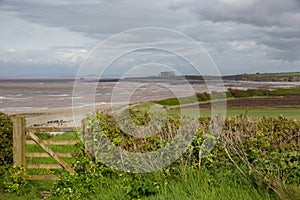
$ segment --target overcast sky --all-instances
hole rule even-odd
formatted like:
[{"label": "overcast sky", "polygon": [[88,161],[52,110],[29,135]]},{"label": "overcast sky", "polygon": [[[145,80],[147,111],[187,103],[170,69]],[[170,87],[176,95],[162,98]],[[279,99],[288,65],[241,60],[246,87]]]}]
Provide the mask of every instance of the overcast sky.
[{"label": "overcast sky", "polygon": [[[94,47],[112,35],[129,29],[145,27],[159,27],[171,29],[181,32],[194,39],[205,48],[218,67],[222,74],[295,71],[300,71],[300,0],[166,0],[155,1],[141,0],[10,0],[0,0],[0,76],[60,76],[75,75],[80,65]],[[120,66],[129,65],[133,58],[129,58],[118,61]],[[164,59],[169,59],[169,63],[181,63],[165,55]],[[144,37],[151,37],[145,33]],[[109,72],[114,74],[114,69]]]}]

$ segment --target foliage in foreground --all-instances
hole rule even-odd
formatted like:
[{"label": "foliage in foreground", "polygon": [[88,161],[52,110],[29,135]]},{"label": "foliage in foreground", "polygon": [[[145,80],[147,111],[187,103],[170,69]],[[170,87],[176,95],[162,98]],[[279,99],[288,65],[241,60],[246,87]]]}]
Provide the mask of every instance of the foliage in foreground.
[{"label": "foliage in foreground", "polygon": [[[223,132],[220,138],[214,138],[217,142],[215,148],[205,157],[201,159],[201,146],[205,138],[214,136],[207,134],[210,118],[201,118],[199,128],[191,146],[186,151],[183,156],[170,166],[155,172],[143,174],[130,174],[111,169],[100,163],[91,156],[85,154],[83,150],[74,166],[79,173],[75,175],[66,175],[56,182],[53,191],[55,196],[73,199],[85,197],[104,199],[110,199],[97,192],[97,187],[107,191],[114,187],[118,192],[109,194],[111,198],[122,199],[169,199],[173,199],[172,195],[182,195],[182,198],[198,198],[203,197],[214,188],[215,193],[209,193],[206,199],[213,199],[209,196],[221,197],[227,194],[228,199],[246,198],[251,199],[273,199],[279,197],[283,199],[299,199],[300,171],[300,151],[299,140],[300,126],[297,120],[289,120],[283,117],[275,118],[251,119],[243,116],[227,118],[225,124]],[[96,127],[101,125],[102,133],[94,132],[93,141],[97,143],[97,134],[105,134],[114,144],[132,152],[139,151],[143,152],[152,151],[160,148],[175,137],[179,129],[178,119],[168,119],[166,124],[158,134],[149,138],[139,139],[129,135],[120,130],[111,115],[98,113],[90,118],[90,127]],[[147,114],[139,115],[131,113],[132,117],[144,124],[150,123]],[[232,185],[234,191],[230,196],[225,189],[227,185]],[[202,190],[197,189],[197,183],[201,186]],[[207,190],[202,188],[207,186]],[[190,190],[184,189],[190,187]]]},{"label": "foliage in foreground", "polygon": [[11,167],[6,171],[6,172],[4,176],[3,184],[5,192],[11,193],[15,193],[20,194],[23,189],[24,189],[28,182],[28,180],[27,182],[28,176],[26,170],[24,167],[20,167],[15,166]]},{"label": "foliage in foreground", "polygon": [[[186,151],[181,158],[171,165],[163,169],[154,172],[142,174],[133,174],[122,172],[112,169],[97,161],[94,156],[87,153],[83,143],[76,144],[78,154],[73,165],[78,174],[62,173],[59,180],[53,184],[51,199],[188,199],[299,199],[300,171],[300,149],[299,140],[300,126],[299,121],[287,119],[283,117],[273,118],[254,119],[243,116],[228,117],[225,122],[224,128],[220,139],[208,134],[208,129],[210,122],[209,118],[199,118],[200,125],[191,145]],[[102,130],[101,134],[105,134],[114,144],[132,152],[147,152],[157,150],[173,139],[179,131],[179,119],[168,118],[160,131],[155,135],[148,138],[137,138],[123,132],[118,126],[110,114],[98,113],[90,118],[89,128],[101,126]],[[5,191],[26,196],[33,183],[26,182],[26,171],[12,167],[5,179]],[[215,148],[205,157],[201,159],[201,146],[205,138],[212,138],[216,143]],[[135,124],[144,125],[151,123],[148,113],[130,113]],[[100,133],[91,131],[95,144],[99,143],[96,136]],[[32,199],[38,198],[35,193],[34,197],[25,197]]]},{"label": "foliage in foreground", "polygon": [[7,115],[3,113],[0,112],[0,150],[1,148],[0,155],[0,166],[11,164],[13,160],[13,145],[12,122],[11,118]]}]

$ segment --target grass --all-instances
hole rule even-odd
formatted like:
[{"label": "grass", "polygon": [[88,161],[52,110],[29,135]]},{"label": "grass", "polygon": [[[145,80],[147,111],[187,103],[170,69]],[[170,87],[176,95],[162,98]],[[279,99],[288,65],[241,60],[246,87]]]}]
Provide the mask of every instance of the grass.
[{"label": "grass", "polygon": [[[52,150],[57,153],[72,153],[74,151],[74,147],[71,145],[48,145],[51,149]],[[45,152],[40,146],[36,145],[26,145],[26,151],[29,152]]]},{"label": "grass", "polygon": [[289,96],[300,95],[300,87],[296,87],[298,88],[281,89],[277,89],[277,90],[270,91],[270,96]]},{"label": "grass", "polygon": [[250,76],[265,77],[278,77],[293,76],[300,76],[300,72],[285,72],[281,73],[265,73],[251,74],[246,76]]},{"label": "grass", "polygon": [[[226,114],[228,116],[230,116],[245,115],[249,117],[260,118],[267,116],[270,117],[277,117],[281,115],[282,115],[287,118],[300,120],[300,108],[246,108],[248,109],[242,108],[228,108]],[[189,109],[190,110],[186,109],[184,111],[190,116],[195,117],[199,116],[199,112],[197,110]],[[209,109],[200,109],[200,116],[207,117],[211,116],[211,110]],[[168,114],[171,116],[176,116],[180,115],[180,109],[173,109],[171,110],[167,110]]]},{"label": "grass", "polygon": [[[227,108],[227,116],[246,115],[246,116],[258,118],[266,116],[273,117],[277,117],[281,115],[285,116],[287,118],[296,119],[300,119],[300,107],[287,107],[285,108]],[[226,93],[227,99],[252,98],[271,97],[294,96],[300,96],[300,87],[295,88],[281,89],[271,90],[251,89],[247,90],[229,89]],[[171,98],[152,102],[159,104],[163,106],[167,109],[168,114],[172,116],[177,116],[180,114],[180,110],[179,105],[186,105],[191,103],[195,104],[195,98],[191,97],[179,98],[181,99]],[[211,102],[208,99],[206,92],[202,94],[197,94],[197,99],[199,104],[207,103]],[[195,117],[199,116],[199,114],[196,110],[190,109],[184,109],[183,111],[189,116]],[[201,109],[200,112],[200,116],[206,117],[211,115],[210,109]],[[143,105],[141,104],[136,107],[136,109],[145,109],[149,108],[150,102]],[[219,94],[215,94],[216,96]]]},{"label": "grass", "polygon": [[[205,199],[209,200],[218,199],[230,200],[228,199],[264,200],[279,199],[269,191],[267,187],[255,185],[249,180],[241,176],[237,170],[222,172],[218,173],[212,169],[189,169],[185,175],[178,174],[171,179],[164,179],[164,175],[159,172],[151,174],[145,174],[150,178],[144,180],[154,183],[159,183],[158,193],[141,198],[137,197],[136,199],[162,200],[167,199]],[[131,184],[123,184],[126,177],[118,176],[108,176],[94,185],[97,192],[92,196],[88,196],[85,198],[96,199],[129,199],[127,194],[134,190]],[[232,116],[244,114],[250,117],[259,118],[266,116],[273,117],[277,117],[283,115],[288,118],[295,119],[300,119],[300,108],[262,108],[251,108],[247,109],[239,108],[231,108],[227,110],[227,116]],[[53,189],[53,181],[30,181],[22,193],[22,197],[16,194],[4,194],[0,186],[0,199],[14,199],[19,200],[28,199],[32,200],[41,199],[41,191]],[[76,138],[74,133],[67,133],[55,135],[51,135],[39,132],[38,137],[44,140],[72,140]],[[27,158],[27,162],[37,164],[58,163],[51,158]],[[49,145],[54,152],[74,152],[74,146]],[[59,174],[59,170],[46,170],[30,169],[28,174]],[[27,152],[44,152],[44,150],[37,145],[26,145]],[[147,103],[132,107],[136,110],[143,112],[142,109],[147,110],[151,107],[152,103]],[[298,93],[298,89],[294,90],[280,90],[276,91],[276,95],[282,95],[294,93]],[[176,116],[180,114],[180,109],[167,109],[168,114],[172,116]],[[211,113],[209,109],[200,109],[201,116],[209,116]],[[196,116],[200,115],[194,110],[186,110],[190,116]],[[132,179],[132,181],[137,187],[145,182]],[[72,157],[63,159],[70,164],[73,160]],[[53,197],[48,199],[60,199],[60,197]]]},{"label": "grass", "polygon": [[[75,140],[76,138],[76,134],[72,132],[65,132],[67,133],[53,135],[46,133],[36,133],[36,134],[40,139],[45,140],[56,140],[54,141],[61,140]],[[74,151],[74,145],[49,145],[47,146],[56,153],[73,153]],[[57,164],[57,160],[56,162],[53,158],[45,158],[27,157],[26,159],[27,163],[46,164]],[[34,144],[35,145],[26,145],[26,152],[37,152],[44,153],[46,152],[43,148],[38,145]],[[71,158],[61,158],[68,163],[71,163],[73,159]]]},{"label": "grass", "polygon": [[[261,188],[258,189],[253,186],[250,181],[243,178],[236,172],[228,172],[228,176],[220,175],[210,170],[205,169],[199,170],[193,169],[188,171],[186,176],[180,176],[171,180],[165,180],[163,184],[159,188],[157,194],[151,195],[141,198],[137,198],[135,199],[156,200],[174,200],[172,199],[184,200],[188,199],[195,200],[201,199],[206,200],[213,200],[217,199],[228,200],[237,200],[241,199],[252,200],[265,200],[278,199],[274,196],[271,195],[267,189]],[[107,185],[103,187],[99,187],[98,193],[91,198],[94,199],[101,199],[105,200],[116,199],[127,199],[126,194],[131,187],[120,187],[122,184],[122,178],[115,177],[112,179],[106,181]],[[160,174],[156,175],[148,174],[150,176],[159,177],[151,181],[155,182],[161,182]]]},{"label": "grass", "polygon": [[[4,194],[0,186],[0,200],[10,199],[19,200],[28,199],[32,200],[37,199],[41,199],[41,192],[45,190],[50,190],[53,186],[53,181],[41,180],[43,181],[29,181],[28,185],[23,192],[24,193],[20,196],[16,194]],[[43,140],[76,140],[76,134],[72,132],[68,132],[66,133],[53,135],[46,133],[35,133],[39,138]],[[27,169],[28,175],[58,175],[63,170],[59,169]],[[26,163],[31,164],[58,164],[57,161],[50,157],[42,158],[30,157],[26,157]],[[54,152],[59,153],[72,153],[75,149],[74,145],[48,145]],[[46,152],[38,145],[26,145],[26,152]],[[75,158],[61,158],[66,162],[70,164]]]},{"label": "grass", "polygon": [[[261,97],[274,97],[291,96],[295,96],[300,95],[300,87],[295,87],[297,88],[289,88],[272,90],[252,89],[245,90],[233,89],[228,89],[228,90],[225,95],[226,95],[226,99],[252,98]],[[154,101],[152,102],[160,105],[169,107],[170,106],[175,106],[191,104],[200,103],[208,103],[212,100],[211,99],[210,95],[206,93],[202,93],[200,94],[196,94],[196,96],[187,97],[179,98],[172,98]],[[213,93],[213,95],[212,99],[224,99],[224,97],[222,97],[222,93]]]},{"label": "grass", "polygon": [[[300,120],[300,109],[299,107],[295,107],[273,108],[269,108],[265,107],[267,108],[227,108],[226,113],[227,116],[232,116],[245,115],[249,117],[259,118],[266,117],[277,117],[282,115],[283,116],[287,118],[292,119]],[[132,107],[132,111],[134,112],[139,111],[141,114],[145,111],[149,110],[149,108],[154,104],[150,102],[150,103],[139,104]],[[180,108],[170,109],[168,109],[173,107],[171,106],[169,107],[165,107],[166,111],[167,111],[168,115],[175,117],[181,115],[181,111]],[[190,116],[193,117],[199,117],[199,112],[195,109],[183,109],[184,115]],[[211,116],[211,110],[209,109],[202,109],[201,107],[200,112],[200,116],[207,117]]]},{"label": "grass", "polygon": [[199,199],[208,200],[222,199],[227,200],[241,199],[254,200],[260,200],[277,199],[273,196],[270,196],[267,190],[259,190],[254,187],[250,182],[240,177],[233,177],[237,175],[236,174],[230,177],[224,177],[223,175],[217,176],[211,172],[207,170],[192,170],[187,173],[187,177],[185,180],[177,181],[172,180],[167,186],[161,190],[159,194],[154,196],[146,199],[156,200],[175,199],[183,200],[188,199],[195,200]]},{"label": "grass", "polygon": [[[256,187],[248,180],[240,176],[240,174],[236,171],[228,171],[227,176],[225,176],[220,171],[220,174],[212,170],[206,169],[192,169],[187,172],[186,176],[179,174],[172,179],[164,179],[163,173],[159,172],[154,172],[149,174],[139,175],[137,177],[146,177],[142,180],[137,179],[132,181],[132,185],[128,185],[124,184],[124,177],[121,176],[105,177],[94,184],[94,188],[97,192],[93,195],[87,195],[85,199],[109,200],[114,199],[119,199],[130,200],[128,193],[133,192],[133,187],[134,183],[137,187],[148,181],[159,184],[157,188],[156,194],[133,198],[135,199],[156,200],[171,200],[175,199],[182,200],[188,199],[195,200],[197,199],[210,200],[220,199],[225,200],[237,200],[241,199],[250,200],[276,200],[278,198],[263,187]],[[24,190],[23,195],[21,196],[14,194],[4,194],[0,196],[0,200],[11,199],[22,200],[26,199],[35,200],[41,199],[41,190],[49,190],[52,186],[53,182],[47,181],[32,181]],[[47,199],[53,200],[60,199],[60,197],[51,196]]]}]

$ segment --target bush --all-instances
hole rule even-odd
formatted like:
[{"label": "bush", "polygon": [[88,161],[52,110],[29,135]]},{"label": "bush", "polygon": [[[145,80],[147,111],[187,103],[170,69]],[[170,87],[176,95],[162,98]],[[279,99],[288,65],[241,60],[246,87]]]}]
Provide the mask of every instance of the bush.
[{"label": "bush", "polygon": [[211,100],[211,98],[210,94],[209,94],[205,92],[206,93],[200,93],[196,94],[198,101],[207,101]]},{"label": "bush", "polygon": [[4,176],[3,184],[5,192],[11,193],[15,193],[20,194],[20,193],[25,186],[27,185],[28,181],[27,182],[28,177],[26,169],[22,167],[12,166],[14,167],[10,167]]},{"label": "bush", "polygon": [[68,199],[72,200],[81,199],[85,199],[94,194],[97,192],[98,185],[102,185],[101,184],[103,177],[98,173],[87,173],[75,174],[65,173],[60,176],[60,178],[54,184],[52,189],[53,189],[52,195],[56,196],[61,198],[58,199]]},{"label": "bush", "polygon": [[[97,189],[93,186],[98,179],[102,184],[109,179],[118,180],[120,190],[125,191],[127,199],[139,199],[148,196],[156,195],[169,181],[180,177],[184,177],[187,171],[192,170],[206,170],[224,177],[229,177],[236,174],[238,178],[242,173],[244,179],[249,180],[257,188],[270,189],[279,196],[283,197],[287,195],[286,186],[295,186],[296,189],[300,183],[300,148],[299,144],[300,136],[300,126],[299,121],[287,119],[283,117],[273,118],[266,117],[262,119],[253,119],[243,116],[227,118],[221,135],[214,148],[206,157],[200,158],[201,150],[204,139],[211,136],[207,134],[210,122],[210,118],[203,118],[199,119],[200,125],[191,145],[180,159],[171,165],[157,172],[146,174],[129,174],[117,171],[109,168],[91,158],[84,156],[77,158],[76,167],[77,171],[83,174],[63,177],[56,184],[54,191],[56,196],[63,197],[81,198],[86,195],[89,190],[93,195]],[[93,134],[98,132],[94,130],[101,130],[115,145],[132,152],[146,152],[153,151],[163,146],[169,141],[173,139],[179,128],[179,123],[178,119],[168,118],[165,127],[154,136],[144,139],[134,138],[121,131],[110,114],[104,114],[98,113],[89,117],[90,137],[97,139]],[[139,116],[135,113],[131,113],[135,121],[146,121],[147,115],[143,115]]]},{"label": "bush", "polygon": [[0,113],[0,166],[3,165],[11,164],[13,161],[13,134],[12,121],[9,116],[3,113]]}]

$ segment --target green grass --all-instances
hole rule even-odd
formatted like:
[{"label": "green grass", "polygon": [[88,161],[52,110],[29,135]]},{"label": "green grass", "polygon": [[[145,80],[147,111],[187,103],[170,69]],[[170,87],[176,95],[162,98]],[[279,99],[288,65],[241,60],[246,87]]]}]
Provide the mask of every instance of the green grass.
[{"label": "green grass", "polygon": [[167,106],[182,105],[189,104],[197,102],[197,101],[196,97],[185,97],[181,98],[178,99],[176,98],[171,98],[163,100],[154,101],[154,103],[156,103],[162,105]]},{"label": "green grass", "polygon": [[[76,134],[72,132],[68,132],[61,134],[51,135],[47,133],[36,133],[36,134],[40,139],[45,140],[75,140],[76,138]],[[50,157],[26,157],[26,163],[29,164],[59,164],[54,158]],[[75,149],[74,145],[48,145],[53,152],[58,153],[73,153]],[[31,175],[49,175],[58,174],[63,170],[57,169],[28,169],[28,173]],[[26,152],[28,152],[35,153],[33,152],[45,153],[46,151],[41,147],[38,145],[35,144],[31,145],[26,145]],[[71,164],[74,160],[74,158],[60,158],[64,161],[69,164]]]},{"label": "green grass", "polygon": [[[279,199],[265,186],[256,185],[250,180],[246,179],[236,170],[224,171],[223,166],[219,173],[213,169],[198,169],[188,170],[186,174],[175,173],[173,178],[166,179],[162,172],[156,172],[149,174],[141,175],[147,178],[140,180],[136,179],[132,179],[132,183],[126,179],[129,177],[119,176],[105,176],[94,185],[97,192],[92,196],[88,196],[85,198],[96,199],[129,199],[128,194],[138,188],[145,182],[156,183],[160,183],[157,194],[150,195],[146,195],[140,198],[135,199],[161,200],[168,199],[205,199],[210,200],[219,199],[230,200],[228,199],[264,200]],[[248,109],[236,108],[227,109],[227,115],[230,116],[245,114],[251,117],[276,116],[283,115],[288,118],[300,119],[300,108],[278,108],[274,109],[268,108],[261,109],[253,108]],[[4,194],[0,186],[0,199],[14,199],[19,200],[28,199],[32,200],[41,199],[41,191],[53,189],[53,181],[30,181],[20,196],[13,194]],[[71,140],[75,139],[75,133],[67,133],[51,136],[49,134],[39,133],[38,137],[44,140]],[[57,152],[74,152],[74,146],[50,145],[51,149]],[[57,163],[52,158],[27,158],[27,163]],[[48,170],[28,169],[29,174],[58,174],[60,170]],[[27,152],[45,152],[38,145],[26,145]],[[148,109],[153,104],[141,104],[133,109]],[[168,110],[168,114],[175,116],[179,114],[180,109]],[[211,111],[207,109],[201,109],[201,116],[209,116]],[[186,110],[189,115],[199,116],[195,110]],[[72,162],[72,158],[66,158],[65,161],[69,163]],[[61,198],[52,196],[48,199],[59,199]],[[82,184],[86,184],[84,181]],[[68,188],[67,184],[65,187]]]},{"label": "green grass", "polygon": [[238,177],[237,178],[238,174],[231,174],[231,176],[225,177],[223,175],[217,176],[217,174],[213,172],[209,172],[208,170],[192,170],[187,173],[187,179],[179,181],[172,180],[166,187],[161,190],[159,194],[145,199],[156,200],[174,199],[183,200],[187,199],[196,200],[200,199],[203,200],[216,200],[214,199],[233,200],[245,199],[250,200],[261,200],[276,199],[274,196],[270,196],[267,190],[255,188],[250,182],[246,180],[242,177]]},{"label": "green grass", "polygon": [[[76,138],[76,134],[72,132],[69,132],[61,134],[51,135],[47,133],[36,133],[36,134],[40,139],[45,140],[56,140],[54,141],[61,140],[75,140]],[[75,149],[74,150],[74,145],[48,145],[49,148],[56,153],[73,153]],[[26,160],[27,163],[44,164],[57,164],[57,161],[50,157],[42,158],[31,157],[27,157]],[[45,153],[46,151],[41,147],[38,145],[35,144],[31,145],[26,145],[26,152],[34,152]],[[71,163],[74,159],[72,158],[61,158],[68,163]]]},{"label": "green grass", "polygon": [[270,96],[289,96],[300,95],[300,87],[296,87],[298,88],[281,89],[277,89],[277,90],[270,91]]},{"label": "green grass", "polygon": [[[238,200],[242,199],[251,200],[266,200],[277,199],[276,197],[271,195],[267,189],[258,187],[256,189],[251,182],[240,176],[240,175],[237,171],[233,172],[228,172],[228,176],[220,175],[212,170],[198,169],[188,170],[187,175],[181,175],[170,180],[165,180],[161,179],[162,174],[155,172],[147,175],[142,175],[150,178],[151,182],[161,183],[157,192],[157,194],[149,195],[134,199],[155,200],[174,200],[172,199],[184,200],[188,199],[195,200],[201,199],[206,200],[213,200],[217,199],[230,200]],[[94,199],[105,200],[116,199],[130,199],[127,195],[132,188],[129,186],[124,185],[122,177],[113,177],[112,179],[108,179],[105,186],[99,185],[98,193],[91,198]],[[140,182],[141,185],[149,180],[147,178]],[[134,180],[133,182],[137,181],[139,184],[138,180]]]},{"label": "green grass", "polygon": [[[16,200],[31,199],[29,200],[41,199],[41,192],[45,190],[50,190],[53,186],[53,181],[48,181],[45,180],[41,181],[29,181],[28,185],[22,193],[22,195],[20,196],[16,194],[6,194],[2,191],[0,186],[0,200],[12,199]],[[39,138],[43,140],[76,140],[76,134],[72,132],[68,132],[61,134],[51,135],[47,133],[35,133]],[[58,175],[63,170],[59,169],[27,169],[28,175],[54,175],[52,174]],[[31,164],[58,164],[58,162],[50,157],[42,158],[38,158],[32,157],[34,158],[26,157],[26,163]],[[72,153],[75,149],[74,145],[48,145],[54,152],[59,153]],[[26,145],[26,152],[46,152],[38,145]],[[66,162],[70,164],[75,158],[61,158]]]},{"label": "green grass", "polygon": [[[245,115],[250,117],[261,118],[265,116],[270,117],[277,117],[281,115],[282,115],[287,118],[300,120],[300,108],[246,108],[248,109],[242,108],[231,108],[227,109],[227,116],[230,116]],[[195,117],[199,116],[199,112],[197,110],[189,109],[190,110],[186,109],[184,111],[190,116]],[[209,109],[200,109],[200,116],[202,116],[207,117],[211,115],[211,110]],[[173,110],[167,110],[168,114],[172,116],[176,116],[180,115],[180,109],[175,109]]]},{"label": "green grass", "polygon": [[300,72],[284,72],[282,73],[261,73],[255,74],[245,75],[247,76],[251,76],[266,77],[278,77],[293,76],[300,76]]},{"label": "green grass", "polygon": [[[36,134],[40,139],[45,140],[55,140],[53,141],[62,140],[76,140],[76,134],[72,132],[67,132],[65,133],[52,135],[47,133],[36,133]],[[74,146],[72,145],[48,145],[51,149],[52,150],[57,153],[69,153],[74,152]],[[46,152],[38,145],[26,145],[26,151],[29,152]]]},{"label": "green grass", "polygon": [[26,188],[23,190],[21,195],[15,194],[5,193],[1,191],[0,192],[0,200],[38,200],[42,199],[42,193],[40,192],[51,189],[53,184],[53,181],[30,181]]},{"label": "green grass", "polygon": [[[74,152],[74,146],[72,145],[48,145],[51,149],[52,150],[57,153],[70,153]],[[26,151],[29,152],[45,152],[40,146],[36,145],[26,145]]]},{"label": "green grass", "polygon": [[[176,175],[173,179],[164,179],[163,173],[159,172],[155,172],[148,174],[137,175],[136,179],[132,180],[131,184],[123,184],[129,176],[121,176],[105,177],[94,184],[94,188],[97,192],[93,195],[87,195],[85,199],[109,200],[114,199],[122,199],[127,200],[132,199],[155,200],[174,200],[172,199],[184,200],[188,199],[195,200],[201,199],[206,200],[213,200],[217,199],[228,200],[238,200],[242,199],[249,200],[274,200],[278,199],[277,197],[268,191],[268,189],[261,186],[255,186],[248,180],[244,178],[236,171],[228,171],[227,176],[209,169],[193,169],[188,171],[186,175],[180,174]],[[41,191],[51,189],[53,182],[49,181],[31,181],[24,190],[21,196],[14,194],[1,194],[0,199],[9,199],[24,200],[22,199],[34,200],[41,199]],[[129,194],[145,183],[158,183],[159,187],[158,187],[155,194],[146,195],[141,197],[131,198]],[[51,196],[47,199],[53,200],[60,199],[60,197]],[[137,177],[144,177],[143,179]]]},{"label": "green grass", "polygon": [[[300,95],[300,87],[295,87],[297,88],[289,88],[272,90],[254,89],[243,90],[235,89],[229,89],[225,94],[227,99],[251,98],[260,97],[274,97],[289,96],[293,96]],[[205,93],[200,93],[202,94],[196,94],[196,96],[187,97],[179,98],[171,98],[160,100],[154,101],[152,102],[160,105],[169,107],[170,106],[177,106],[182,105],[193,104],[197,102],[202,103],[208,103],[212,100],[211,99],[215,100],[220,99],[224,99],[223,94],[221,93],[213,93],[213,94],[212,98],[209,94]]]}]

